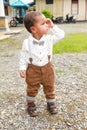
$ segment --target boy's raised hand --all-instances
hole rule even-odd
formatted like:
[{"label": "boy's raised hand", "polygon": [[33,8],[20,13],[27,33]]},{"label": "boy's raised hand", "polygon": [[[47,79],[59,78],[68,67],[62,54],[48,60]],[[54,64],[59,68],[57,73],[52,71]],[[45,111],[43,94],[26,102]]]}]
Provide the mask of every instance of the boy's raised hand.
[{"label": "boy's raised hand", "polygon": [[20,73],[20,77],[25,78],[26,76],[26,70],[21,70]]},{"label": "boy's raised hand", "polygon": [[51,28],[55,26],[54,25],[51,19],[47,18],[46,21],[46,23],[50,29]]}]

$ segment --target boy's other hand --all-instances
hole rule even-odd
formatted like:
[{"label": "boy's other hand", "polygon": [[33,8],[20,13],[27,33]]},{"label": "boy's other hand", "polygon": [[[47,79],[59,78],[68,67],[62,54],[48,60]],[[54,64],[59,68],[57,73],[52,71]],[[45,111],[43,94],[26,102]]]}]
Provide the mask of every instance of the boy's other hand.
[{"label": "boy's other hand", "polygon": [[20,77],[25,78],[26,76],[26,70],[21,70],[20,73]]}]

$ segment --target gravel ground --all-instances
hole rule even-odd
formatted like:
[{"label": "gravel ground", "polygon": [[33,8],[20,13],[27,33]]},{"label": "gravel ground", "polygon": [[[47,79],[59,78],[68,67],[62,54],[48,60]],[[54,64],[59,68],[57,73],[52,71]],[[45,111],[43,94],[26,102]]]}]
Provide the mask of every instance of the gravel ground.
[{"label": "gravel ground", "polygon": [[[25,98],[26,94],[25,89],[26,91],[26,85],[24,79],[19,78],[19,73],[18,66],[19,58],[20,52],[19,54],[19,49],[15,47],[15,49],[11,49],[4,44],[0,52],[0,129],[3,130],[87,130],[87,53],[83,53],[79,54],[78,53],[74,54],[58,54],[53,56],[53,62],[55,66],[56,76],[56,84],[55,82],[56,88],[56,103],[58,110],[58,114],[53,116],[49,114],[46,108],[46,103],[42,87],[41,87],[39,92],[36,98],[36,104],[39,115],[37,115],[39,116],[34,118],[29,116],[26,111],[26,102]],[[18,39],[22,42],[23,39],[28,36],[26,30],[25,32],[25,28],[20,34],[10,38],[12,40],[13,40],[18,43]],[[63,25],[58,25],[62,27],[63,27],[66,33],[71,33],[65,29],[68,27],[69,29],[69,26],[72,32],[77,31],[79,30],[75,28],[76,24],[72,26],[71,24],[65,26]],[[3,47],[7,49],[4,51]],[[86,29],[84,27],[84,32],[85,32]],[[81,30],[79,31],[83,31],[81,27]],[[82,27],[80,26],[78,23],[78,26]]]}]

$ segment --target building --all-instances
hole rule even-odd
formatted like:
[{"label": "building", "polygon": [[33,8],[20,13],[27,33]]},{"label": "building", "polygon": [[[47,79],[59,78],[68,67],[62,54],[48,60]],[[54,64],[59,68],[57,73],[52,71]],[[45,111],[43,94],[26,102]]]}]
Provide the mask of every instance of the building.
[{"label": "building", "polygon": [[[6,6],[7,5],[7,1],[0,0],[0,4],[2,5],[0,6],[0,30],[3,30],[4,28],[6,30],[9,31],[9,26],[8,26],[8,18],[5,16],[5,7],[7,12],[7,6]],[[6,12],[6,13],[8,13]]]},{"label": "building", "polygon": [[28,10],[28,8],[32,7],[35,3],[35,1],[33,0],[3,0],[4,5],[5,15],[8,16],[13,17],[17,15],[20,16],[25,16],[23,15],[27,12],[25,11]]},{"label": "building", "polygon": [[87,0],[36,0],[36,9],[37,11],[41,11],[45,9],[48,10],[50,10],[52,13],[54,17],[63,16],[64,20],[66,16],[66,14],[74,15],[78,21],[86,21],[87,19]]}]

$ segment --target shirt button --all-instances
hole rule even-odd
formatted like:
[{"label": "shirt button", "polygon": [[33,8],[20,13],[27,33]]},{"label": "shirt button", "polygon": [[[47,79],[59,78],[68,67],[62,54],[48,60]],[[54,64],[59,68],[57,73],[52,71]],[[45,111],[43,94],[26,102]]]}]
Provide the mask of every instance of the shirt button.
[{"label": "shirt button", "polygon": [[41,59],[40,62],[42,61]]},{"label": "shirt button", "polygon": [[41,55],[41,52],[40,53]]}]

